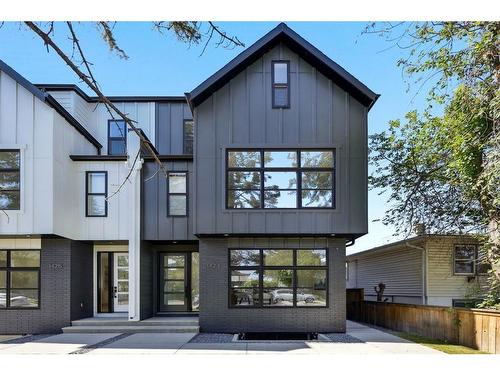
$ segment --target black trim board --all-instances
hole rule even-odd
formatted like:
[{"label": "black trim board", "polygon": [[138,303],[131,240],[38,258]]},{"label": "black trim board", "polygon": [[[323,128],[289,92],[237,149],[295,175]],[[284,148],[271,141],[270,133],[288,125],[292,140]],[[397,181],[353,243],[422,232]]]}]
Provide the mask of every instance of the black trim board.
[{"label": "black trim board", "polygon": [[102,146],[85,128],[50,95],[42,91],[18,73],[12,68],[0,59],[0,70],[4,72],[39,99],[50,106],[57,112],[72,126],[92,144],[96,147],[98,153],[100,153]]},{"label": "black trim board", "polygon": [[[110,101],[115,102],[186,102],[185,96],[106,96]],[[100,102],[99,98],[94,96],[90,96],[85,93],[78,85],[72,84],[35,84],[35,86],[41,90],[46,91],[74,91],[81,97],[88,102],[93,103]]]},{"label": "black trim board", "polygon": [[285,43],[290,49],[300,55],[301,58],[318,69],[323,74],[349,93],[361,103],[369,109],[373,106],[379,96],[362,83],[340,66],[290,28],[284,22],[280,24],[232,60],[226,65],[186,95],[191,108],[196,107],[247,67],[254,62],[270,49],[281,42]]},{"label": "black trim board", "polygon": [[[128,160],[128,155],[71,155],[69,156],[72,161],[78,162],[99,161],[97,162],[108,161],[124,161]],[[172,155],[158,155],[158,158],[162,161],[193,161],[193,155],[175,154],[176,155],[170,154]],[[154,161],[155,159],[151,156],[146,155],[142,158],[146,161]]]}]

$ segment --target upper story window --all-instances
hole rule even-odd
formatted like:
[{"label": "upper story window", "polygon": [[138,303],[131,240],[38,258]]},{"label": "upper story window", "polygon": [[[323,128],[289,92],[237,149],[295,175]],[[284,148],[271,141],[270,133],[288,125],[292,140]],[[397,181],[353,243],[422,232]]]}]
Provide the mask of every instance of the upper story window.
[{"label": "upper story window", "polygon": [[193,148],[194,128],[194,124],[193,120],[184,120],[183,127],[183,153],[186,154],[193,154]]},{"label": "upper story window", "polygon": [[247,307],[323,307],[327,306],[328,286],[328,265],[326,249],[231,249],[229,256],[230,263],[229,272],[230,283],[229,288],[230,307]]},{"label": "upper story window", "polygon": [[20,205],[20,150],[0,150],[0,210],[20,210]]},{"label": "upper story window", "polygon": [[272,104],[273,108],[290,108],[290,86],[289,88],[290,74],[289,69],[290,65],[290,61],[272,61]]},{"label": "upper story window", "polygon": [[259,150],[227,150],[227,174],[226,178],[227,196],[226,207],[230,209],[277,209],[334,208],[335,204],[334,189],[334,150],[283,150],[261,149]]},{"label": "upper story window", "polygon": [[107,217],[107,172],[103,171],[90,171],[86,173],[86,217]]},{"label": "upper story window", "polygon": [[168,175],[168,216],[187,216],[187,196],[188,192],[187,177],[187,172],[169,172]]},{"label": "upper story window", "polygon": [[38,308],[40,299],[40,250],[0,250],[0,309],[13,308],[11,309],[32,308]]},{"label": "upper story window", "polygon": [[125,121],[121,120],[108,120],[108,155],[126,155],[127,151],[127,129]]}]

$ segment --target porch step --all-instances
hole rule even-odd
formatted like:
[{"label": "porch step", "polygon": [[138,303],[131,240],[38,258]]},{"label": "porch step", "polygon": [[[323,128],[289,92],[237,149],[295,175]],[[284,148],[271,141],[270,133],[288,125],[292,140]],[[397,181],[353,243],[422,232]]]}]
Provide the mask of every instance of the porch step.
[{"label": "porch step", "polygon": [[164,326],[166,325],[145,325],[136,323],[136,325],[106,325],[108,326],[99,325],[89,326],[91,325],[65,327],[62,329],[64,333],[199,333],[199,326],[191,325],[186,326],[178,325]]},{"label": "porch step", "polygon": [[157,317],[139,321],[128,321],[127,319],[107,318],[89,318],[72,321],[71,324],[74,327],[83,327],[88,326],[93,327],[100,326],[98,327],[106,326],[104,327],[118,326],[122,327],[127,326],[160,326],[164,327],[179,326],[189,326],[198,327],[199,322],[197,317],[169,317],[165,318],[161,317]]}]

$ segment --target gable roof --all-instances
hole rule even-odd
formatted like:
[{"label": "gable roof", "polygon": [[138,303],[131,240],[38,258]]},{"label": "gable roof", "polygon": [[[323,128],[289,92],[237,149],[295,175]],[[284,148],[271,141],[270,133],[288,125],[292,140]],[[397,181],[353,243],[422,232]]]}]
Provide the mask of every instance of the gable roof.
[{"label": "gable roof", "polygon": [[327,77],[333,81],[340,87],[346,91],[369,109],[373,106],[379,96],[362,83],[343,68],[328,57],[318,49],[290,28],[284,22],[280,24],[252,45],[237,56],[222,68],[189,93],[186,96],[191,107],[196,107],[247,67],[259,58],[272,47],[281,42],[285,43],[289,48]]},{"label": "gable roof", "polygon": [[49,94],[42,91],[17,72],[6,63],[0,59],[0,71],[4,72],[17,82],[20,85],[30,92],[40,100],[52,108],[58,113],[72,126],[93,145],[94,145],[99,154],[102,146],[90,133],[86,128],[82,125]]}]

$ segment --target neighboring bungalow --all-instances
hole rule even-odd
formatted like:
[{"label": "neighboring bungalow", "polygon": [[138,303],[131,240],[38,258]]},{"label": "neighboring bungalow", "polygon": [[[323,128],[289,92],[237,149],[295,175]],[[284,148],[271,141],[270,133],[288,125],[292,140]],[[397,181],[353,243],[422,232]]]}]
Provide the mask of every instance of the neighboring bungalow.
[{"label": "neighboring bungalow", "polygon": [[472,236],[458,235],[427,235],[426,234],[374,248],[347,256],[346,283],[348,288],[364,288],[365,300],[377,300],[377,294],[374,287],[381,283],[386,284],[382,299],[389,302],[461,307],[473,305],[485,283],[487,271],[487,265],[481,262],[477,242]]}]

